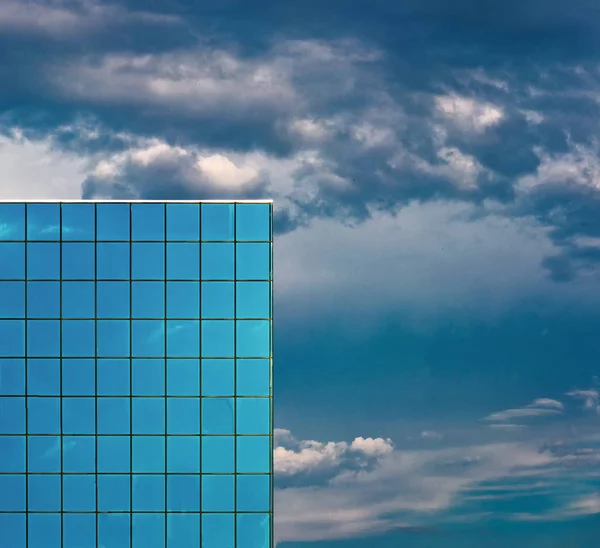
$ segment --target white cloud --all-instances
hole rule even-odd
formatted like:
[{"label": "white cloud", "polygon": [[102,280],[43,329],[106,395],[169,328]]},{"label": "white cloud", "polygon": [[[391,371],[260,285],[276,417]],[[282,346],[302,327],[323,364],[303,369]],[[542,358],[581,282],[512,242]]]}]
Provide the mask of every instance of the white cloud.
[{"label": "white cloud", "polygon": [[0,136],[0,170],[2,181],[0,188],[0,199],[29,199],[33,198],[48,199],[76,199],[81,197],[81,183],[88,167],[88,159],[72,153],[59,150],[51,138],[37,139],[26,139],[20,130],[14,129],[11,135],[5,136]]},{"label": "white cloud", "polygon": [[435,440],[439,440],[443,438],[443,437],[440,433],[433,431],[427,430],[420,432],[420,437],[423,439]]},{"label": "white cloud", "polygon": [[454,94],[450,94],[436,97],[436,106],[439,114],[464,130],[476,132],[481,132],[490,127],[500,122],[504,116],[502,108],[498,106],[471,98],[459,96]]},{"label": "white cloud", "polygon": [[508,409],[490,414],[483,420],[499,423],[506,423],[515,419],[522,419],[542,417],[550,417],[562,414],[564,407],[562,403],[556,400],[548,398],[539,398],[522,408]]},{"label": "white cloud", "polygon": [[585,409],[594,410],[598,410],[599,405],[600,401],[600,394],[598,390],[592,389],[586,390],[572,390],[566,393],[566,395],[578,400],[582,401],[583,405]]}]

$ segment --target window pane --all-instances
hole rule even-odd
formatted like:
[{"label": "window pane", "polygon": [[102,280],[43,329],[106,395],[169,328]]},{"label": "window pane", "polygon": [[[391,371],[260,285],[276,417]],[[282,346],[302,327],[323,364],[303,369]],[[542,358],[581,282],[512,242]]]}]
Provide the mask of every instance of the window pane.
[{"label": "window pane", "polygon": [[236,245],[236,278],[239,280],[269,280],[271,272],[270,256],[271,248],[270,244],[266,243],[241,243]]},{"label": "window pane", "polygon": [[164,346],[164,321],[158,320],[132,320],[132,354],[136,357],[156,357],[164,355],[165,350]]},{"label": "window pane", "polygon": [[270,529],[270,519],[269,514],[236,514],[237,526],[237,537],[240,541],[236,548],[262,548],[269,545],[271,536]]},{"label": "window pane", "polygon": [[199,396],[200,388],[200,362],[196,359],[169,359],[167,362],[167,392],[169,396]]},{"label": "window pane", "polygon": [[59,513],[54,513],[50,514],[29,514],[28,525],[28,548],[62,548],[61,529],[61,517]]},{"label": "window pane", "polygon": [[25,324],[24,320],[0,320],[0,356],[13,357],[25,356]]},{"label": "window pane", "polygon": [[130,403],[129,398],[121,397],[104,397],[97,399],[97,433],[113,435],[118,434],[130,434]]},{"label": "window pane", "polygon": [[127,243],[97,243],[97,278],[109,280],[128,280],[130,276],[130,245]]},{"label": "window pane", "polygon": [[137,397],[132,399],[133,414],[132,421],[133,434],[165,434],[165,403],[164,398],[150,397]]},{"label": "window pane", "polygon": [[29,397],[27,403],[27,409],[28,433],[33,434],[52,434],[56,435],[60,434],[60,398],[40,397]]},{"label": "window pane", "polygon": [[25,240],[25,205],[23,204],[2,203],[0,206],[0,240]]},{"label": "window pane", "polygon": [[199,280],[200,276],[200,244],[196,243],[167,243],[167,278],[171,280]]},{"label": "window pane", "polygon": [[220,318],[222,319],[234,317],[234,282],[202,282],[202,318]]},{"label": "window pane", "polygon": [[0,475],[0,512],[25,511],[26,503],[25,475]]},{"label": "window pane", "polygon": [[202,396],[232,396],[234,393],[234,360],[230,359],[202,359]]},{"label": "window pane", "polygon": [[132,284],[132,317],[137,318],[164,318],[165,314],[164,296],[165,286],[164,282],[144,282],[134,281]]},{"label": "window pane", "polygon": [[234,473],[234,457],[235,453],[234,440],[234,436],[203,436],[202,441],[202,469],[203,473]]},{"label": "window pane", "polygon": [[204,475],[202,479],[202,505],[203,511],[230,512],[234,510],[234,479],[233,475]]},{"label": "window pane", "polygon": [[[64,548],[76,547],[87,548],[92,548],[96,546],[96,515],[92,514],[63,514],[63,521]],[[66,490],[67,486],[62,488]]]},{"label": "window pane", "polygon": [[130,471],[130,438],[122,436],[97,436],[98,450],[98,472],[107,473],[124,473]]},{"label": "window pane", "polygon": [[130,287],[129,282],[97,282],[97,314],[99,318],[127,318],[131,315],[129,313],[130,305]]},{"label": "window pane", "polygon": [[29,243],[27,246],[27,275],[28,279],[53,280],[60,280],[60,243]]},{"label": "window pane", "polygon": [[8,358],[4,359],[0,359],[0,396],[7,395],[22,395],[25,391],[25,360],[12,358]]},{"label": "window pane", "polygon": [[0,470],[4,473],[25,473],[26,469],[25,462],[25,436],[0,436]]},{"label": "window pane", "polygon": [[98,357],[121,357],[128,356],[130,352],[130,343],[129,338],[130,322],[125,320],[97,320],[97,353]]},{"label": "window pane", "polygon": [[199,240],[200,235],[199,208],[199,204],[167,204],[167,240]]},{"label": "window pane", "polygon": [[239,436],[236,438],[237,448],[237,473],[269,473],[270,469],[271,453],[269,436]]},{"label": "window pane", "polygon": [[70,203],[68,204],[62,204],[62,236],[63,240],[84,240],[93,241],[95,238],[95,205],[84,203]]},{"label": "window pane", "polygon": [[[95,476],[87,474],[78,474],[76,475],[67,475],[63,476],[63,510],[66,512],[95,512],[96,485]],[[64,517],[72,517],[67,514]],[[95,533],[93,539],[95,542]]]},{"label": "window pane", "polygon": [[167,434],[200,434],[200,398],[167,398]]},{"label": "window pane", "polygon": [[270,321],[266,320],[239,320],[237,323],[236,340],[236,352],[238,357],[265,357],[270,356]]},{"label": "window pane", "polygon": [[87,396],[95,394],[95,386],[96,368],[94,359],[62,359],[62,395]]},{"label": "window pane", "polygon": [[97,222],[97,240],[130,240],[130,204],[111,203],[109,204],[104,204],[97,204],[96,208]]},{"label": "window pane", "polygon": [[200,322],[197,320],[167,320],[167,355],[170,357],[198,357],[200,353]]},{"label": "window pane", "polygon": [[131,534],[130,529],[130,514],[103,514],[98,516],[98,547],[104,546],[108,548],[115,546],[119,548],[130,548],[130,538]]},{"label": "window pane", "polygon": [[0,242],[0,279],[6,280],[11,279],[25,279],[25,244],[21,243]]},{"label": "window pane", "polygon": [[64,434],[95,434],[96,410],[96,406],[95,399],[90,397],[86,398],[68,397],[62,399],[62,428]]},{"label": "window pane", "polygon": [[25,286],[24,282],[0,282],[0,318],[25,318]]},{"label": "window pane", "polygon": [[234,357],[234,322],[229,320],[202,320],[202,354],[206,357]]},{"label": "window pane", "polygon": [[233,398],[202,398],[202,434],[234,434],[234,417]]},{"label": "window pane", "polygon": [[196,436],[173,436],[171,435],[167,437],[167,458],[168,472],[179,472],[196,473],[200,471],[200,439]]},{"label": "window pane", "polygon": [[[18,548],[26,548],[26,514],[22,513],[4,514],[0,513],[0,531],[3,531],[3,540],[7,546]],[[3,497],[0,494],[0,499]]]},{"label": "window pane", "polygon": [[97,359],[97,373],[98,395],[130,396],[130,359]]},{"label": "window pane", "polygon": [[65,357],[92,357],[96,354],[95,331],[95,322],[92,320],[64,320],[62,323],[62,355]]},{"label": "window pane", "polygon": [[[94,282],[62,282],[62,318],[95,318],[95,286]],[[36,282],[44,284],[54,282]],[[28,305],[32,300],[28,299]]]},{"label": "window pane", "polygon": [[236,371],[237,395],[242,396],[268,396],[270,393],[270,360],[266,359],[237,359]]},{"label": "window pane", "polygon": [[27,346],[28,355],[32,357],[47,357],[60,356],[60,320],[29,320],[27,324],[28,333]]},{"label": "window pane", "polygon": [[133,476],[133,506],[132,510],[135,512],[156,512],[165,511],[165,475],[158,475],[138,474]]},{"label": "window pane", "polygon": [[144,280],[157,280],[164,279],[165,275],[165,270],[164,266],[165,258],[164,254],[165,252],[163,243],[132,243],[132,278]]},{"label": "window pane", "polygon": [[236,404],[237,434],[270,434],[270,398],[238,398]]},{"label": "window pane", "polygon": [[48,473],[50,472],[59,473],[61,468],[61,436],[29,436],[28,441],[28,460],[29,472],[43,472]]},{"label": "window pane", "polygon": [[97,475],[98,505],[98,512],[123,512],[129,510],[130,492],[130,478],[126,475]]},{"label": "window pane", "polygon": [[62,448],[63,456],[63,468],[65,472],[72,472],[87,473],[94,472],[95,468],[96,454],[96,440],[95,436],[64,436]]},{"label": "window pane", "polygon": [[167,282],[166,286],[167,294],[167,318],[199,318],[200,314],[200,284],[196,282]]},{"label": "window pane", "polygon": [[270,475],[239,475],[236,477],[237,503],[236,511],[257,512],[268,512],[270,508],[270,498],[271,494],[270,483]]},{"label": "window pane", "polygon": [[228,243],[202,243],[201,250],[202,280],[234,280],[234,244]]},{"label": "window pane", "polygon": [[165,363],[163,359],[132,359],[133,373],[133,382],[132,393],[136,396],[157,396],[164,395],[165,391]]},{"label": "window pane", "polygon": [[132,516],[132,548],[164,548],[165,530],[165,518],[164,514],[145,514],[139,513]]},{"label": "window pane", "polygon": [[206,514],[202,515],[202,537],[208,546],[212,546],[220,548],[228,548],[234,546],[234,533],[235,529],[234,514],[218,514]]},{"label": "window pane", "polygon": [[[167,520],[168,548],[179,548],[187,546],[194,547],[201,547],[200,526],[200,514],[195,513],[191,514],[174,513],[167,516]],[[210,545],[205,543],[205,546],[214,546]],[[215,548],[219,548],[215,544]]]},{"label": "window pane", "polygon": [[271,204],[236,204],[236,240],[258,240],[266,241],[270,240],[270,215]]},{"label": "window pane", "polygon": [[271,290],[269,282],[238,282],[236,285],[236,318],[269,318],[271,315],[270,310]]},{"label": "window pane", "polygon": [[27,314],[29,318],[60,318],[60,282],[27,282]]},{"label": "window pane", "polygon": [[60,240],[60,204],[56,203],[46,203],[44,204],[27,204],[27,237],[31,240]]},{"label": "window pane", "polygon": [[85,280],[93,280],[95,276],[95,245],[92,243],[71,243],[67,242],[62,244],[62,279]]},{"label": "window pane", "polygon": [[133,436],[133,472],[162,473],[165,471],[165,436]]},{"label": "window pane", "polygon": [[60,396],[60,359],[27,359],[27,376],[28,394],[33,396],[36,395],[47,395]]},{"label": "window pane", "polygon": [[234,204],[202,204],[201,218],[202,220],[202,230],[201,234],[202,240],[234,240]]},{"label": "window pane", "polygon": [[168,511],[174,511],[197,512],[200,510],[200,475],[167,475],[167,507]]},{"label": "window pane", "polygon": [[165,236],[164,218],[165,216],[164,205],[159,203],[140,203],[131,205],[132,225],[132,240],[164,240]]}]

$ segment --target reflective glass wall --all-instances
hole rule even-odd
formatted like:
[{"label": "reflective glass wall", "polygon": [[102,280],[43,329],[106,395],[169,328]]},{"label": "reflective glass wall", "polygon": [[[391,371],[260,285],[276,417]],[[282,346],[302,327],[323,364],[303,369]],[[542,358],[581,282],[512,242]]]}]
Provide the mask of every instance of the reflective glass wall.
[{"label": "reflective glass wall", "polygon": [[13,203],[0,203],[0,529],[3,547],[20,548],[270,548],[272,544],[272,449],[271,362],[272,204],[264,203],[135,202]]}]

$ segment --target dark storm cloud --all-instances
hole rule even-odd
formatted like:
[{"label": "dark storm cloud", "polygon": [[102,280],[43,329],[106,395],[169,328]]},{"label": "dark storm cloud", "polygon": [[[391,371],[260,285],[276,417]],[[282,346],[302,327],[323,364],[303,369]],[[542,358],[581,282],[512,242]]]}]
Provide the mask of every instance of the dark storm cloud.
[{"label": "dark storm cloud", "polygon": [[[482,204],[493,199],[510,215],[531,217],[547,227],[560,252],[543,263],[556,281],[567,280],[598,263],[596,246],[585,239],[599,238],[600,172],[595,166],[595,143],[599,140],[600,56],[599,7],[593,1],[510,0],[482,5],[474,0],[412,0],[401,3],[388,1],[271,2],[157,0],[153,2],[34,1],[28,4],[10,0],[0,6],[0,105],[4,129],[18,126],[31,138],[52,134],[54,146],[97,156],[123,154],[143,140],[159,139],[169,146],[191,149],[188,154],[162,157],[145,163],[124,159],[110,176],[91,172],[83,183],[84,196],[162,197],[273,196],[283,203],[276,226],[286,232],[317,217],[333,217],[349,223],[366,219],[376,209],[393,212],[409,202],[448,199]],[[276,162],[292,161],[286,173],[291,182],[282,186],[279,175],[259,166],[243,186],[225,190],[194,166],[197,159],[211,153],[264,154]],[[536,183],[523,187],[522,180],[529,177]],[[95,125],[100,131],[81,130]]]}]

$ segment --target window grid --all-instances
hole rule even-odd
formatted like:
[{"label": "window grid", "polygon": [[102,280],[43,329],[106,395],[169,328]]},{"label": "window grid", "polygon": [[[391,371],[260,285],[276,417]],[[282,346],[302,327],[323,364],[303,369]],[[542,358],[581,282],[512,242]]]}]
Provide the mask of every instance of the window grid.
[{"label": "window grid", "polygon": [[[96,476],[95,509],[86,511],[65,509],[63,482],[61,478],[60,505],[60,525],[61,545],[64,545],[64,514],[95,514],[96,543],[100,543],[99,526],[101,514],[129,515],[129,540],[133,548],[134,537],[133,517],[138,514],[162,514],[165,519],[171,514],[194,514],[200,517],[204,514],[222,514],[232,516],[234,546],[238,547],[238,516],[248,514],[267,515],[272,546],[273,529],[272,524],[273,501],[272,490],[273,462],[269,457],[268,472],[270,493],[268,510],[239,510],[237,480],[238,476],[266,476],[265,472],[238,472],[238,439],[260,437],[267,438],[271,457],[273,449],[273,405],[268,404],[269,432],[238,434],[238,400],[272,400],[272,354],[273,348],[272,325],[273,308],[272,295],[272,271],[270,263],[268,278],[263,280],[269,284],[269,317],[252,317],[247,319],[269,322],[268,356],[238,356],[238,321],[244,321],[245,317],[238,317],[237,282],[259,283],[264,281],[238,277],[237,264],[238,242],[237,225],[237,204],[233,204],[233,240],[202,240],[202,207],[198,206],[199,240],[166,239],[168,207],[163,204],[164,228],[164,240],[142,240],[146,243],[159,242],[164,244],[164,273],[162,281],[155,278],[136,278],[135,281],[160,281],[164,284],[163,353],[142,358],[163,360],[164,395],[133,395],[133,360],[141,358],[133,353],[133,320],[156,320],[156,317],[133,317],[133,223],[132,204],[129,205],[129,240],[98,240],[98,204],[94,204],[94,240],[68,239],[69,243],[84,242],[94,244],[94,317],[63,317],[63,282],[90,281],[90,279],[65,278],[63,268],[63,207],[59,207],[60,236],[55,240],[50,239],[36,240],[27,238],[29,207],[24,207],[25,240],[2,240],[3,243],[18,242],[24,243],[25,254],[24,317],[12,318],[3,316],[2,320],[18,320],[23,322],[25,354],[13,357],[23,360],[25,383],[23,395],[0,393],[1,398],[24,398],[25,402],[55,398],[68,401],[77,398],[94,398],[94,434],[64,432],[63,404],[59,405],[59,434],[30,432],[29,404],[25,406],[25,434],[0,432],[3,437],[25,437],[25,510],[0,510],[0,514],[25,514],[25,542],[28,547],[30,528],[30,515],[44,514],[57,515],[54,510],[29,509],[29,476],[57,476],[56,471],[31,471],[29,436],[39,438],[60,436],[60,478],[76,475]],[[233,246],[233,275],[232,280],[202,277],[202,254],[199,249],[199,279],[188,279],[193,282],[233,281],[233,316],[213,317],[209,320],[225,320],[233,322],[233,353],[232,357],[203,355],[171,356],[168,347],[168,320],[185,322],[193,318],[168,317],[166,284],[169,279],[167,272],[167,243],[227,243]],[[127,359],[129,364],[129,394],[116,395],[99,394],[99,380],[98,323],[98,242],[129,243],[129,317],[102,317],[102,321],[127,320],[129,324],[129,355],[111,356],[104,359]],[[59,318],[34,316],[35,320],[57,320],[60,331],[59,355],[42,356],[35,354],[35,359],[59,359],[59,394],[29,394],[29,362],[32,357],[29,348],[28,283],[30,279],[28,267],[29,243],[56,242],[60,251],[59,276]],[[233,362],[233,395],[203,395],[203,374],[198,374],[198,396],[169,394],[167,359],[197,359],[200,366],[204,360]],[[234,478],[233,511],[203,509],[202,492],[203,476],[223,476],[223,472],[207,472],[202,467],[202,442],[207,438],[232,437],[234,467],[228,474]],[[133,459],[133,442],[135,437],[156,437],[164,439],[164,474],[165,498],[163,511],[134,509],[134,476],[156,476],[157,472],[135,470]],[[64,321],[93,320],[95,341],[93,356],[63,356],[63,343]],[[98,404],[103,398],[129,397],[129,433],[100,434],[98,424]],[[63,394],[63,360],[86,358],[94,359],[94,394]],[[198,438],[200,451],[199,473],[193,473],[168,470],[168,438]],[[164,434],[134,433],[134,400],[142,397],[148,399],[164,398]],[[269,379],[268,395],[238,395],[239,361],[243,360],[268,360]],[[198,510],[174,510],[168,503],[168,478],[172,475],[198,476],[200,497]],[[199,402],[200,424],[198,433],[170,433],[168,422],[168,398],[180,400],[195,399]],[[106,437],[124,437],[129,437],[129,472],[106,472],[99,469],[98,456],[99,441]],[[100,510],[98,477],[109,476],[129,476],[129,511]],[[65,469],[65,439],[67,435],[74,438],[94,437],[94,471],[84,473]],[[231,399],[233,427],[232,434],[203,432],[203,400]],[[203,324],[202,311],[198,309],[197,321],[199,345],[202,350]],[[269,240],[250,240],[254,243],[267,243],[272,254],[272,215],[269,214]],[[169,546],[169,529],[165,521],[164,532],[165,546]],[[0,476],[19,475],[0,469]],[[120,277],[101,281],[124,281]],[[1,359],[8,360],[12,357],[3,354]],[[0,283],[14,280],[3,277]],[[19,277],[13,281],[24,281]]]}]

